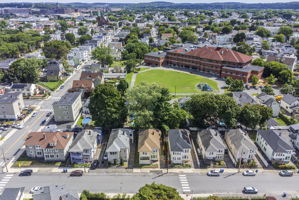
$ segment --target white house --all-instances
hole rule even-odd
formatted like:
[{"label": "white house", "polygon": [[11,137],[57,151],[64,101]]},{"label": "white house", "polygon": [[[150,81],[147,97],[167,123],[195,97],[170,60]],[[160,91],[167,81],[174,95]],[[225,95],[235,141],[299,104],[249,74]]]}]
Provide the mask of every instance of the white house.
[{"label": "white house", "polygon": [[285,164],[289,163],[291,160],[292,155],[295,153],[293,148],[289,141],[286,140],[279,131],[280,130],[258,130],[256,140],[256,142],[260,148],[267,157],[268,159],[274,163]]},{"label": "white house", "polygon": [[288,113],[292,114],[294,110],[294,108],[298,107],[299,106],[299,102],[297,97],[294,97],[294,96],[290,94],[285,94],[287,95],[284,95],[281,101],[281,107],[285,109]]}]

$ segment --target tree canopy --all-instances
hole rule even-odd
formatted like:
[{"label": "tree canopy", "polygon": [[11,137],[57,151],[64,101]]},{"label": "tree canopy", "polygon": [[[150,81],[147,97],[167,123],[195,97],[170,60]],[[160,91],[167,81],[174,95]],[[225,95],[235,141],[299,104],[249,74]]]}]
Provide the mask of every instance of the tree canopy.
[{"label": "tree canopy", "polygon": [[105,65],[109,65],[110,66],[113,62],[113,58],[111,54],[111,49],[108,47],[100,46],[102,47],[98,47],[92,51],[92,55],[93,59],[97,60],[102,66],[103,68]]},{"label": "tree canopy", "polygon": [[66,57],[71,48],[71,46],[69,42],[67,41],[56,40],[52,40],[52,41],[47,42],[43,48],[43,52],[44,52],[46,58],[52,59],[56,59],[59,60]]}]

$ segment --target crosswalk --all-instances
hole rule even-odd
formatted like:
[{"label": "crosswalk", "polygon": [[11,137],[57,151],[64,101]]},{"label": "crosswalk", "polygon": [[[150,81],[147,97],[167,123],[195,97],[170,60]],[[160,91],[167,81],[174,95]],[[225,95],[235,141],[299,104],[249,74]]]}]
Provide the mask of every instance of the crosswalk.
[{"label": "crosswalk", "polygon": [[190,186],[189,188],[189,183],[186,175],[182,174],[180,174],[179,177],[179,181],[180,181],[183,193],[190,193],[191,191]]},{"label": "crosswalk", "polygon": [[0,168],[4,167],[5,166],[5,162],[4,161],[0,161]]},{"label": "crosswalk", "polygon": [[10,180],[13,176],[13,174],[7,174],[1,179],[0,184],[0,193],[1,195],[5,187]]}]

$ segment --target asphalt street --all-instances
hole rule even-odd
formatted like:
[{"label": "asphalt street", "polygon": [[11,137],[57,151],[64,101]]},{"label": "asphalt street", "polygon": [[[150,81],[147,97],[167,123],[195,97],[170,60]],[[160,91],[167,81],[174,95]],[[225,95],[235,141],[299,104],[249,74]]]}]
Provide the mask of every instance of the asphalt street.
[{"label": "asphalt street", "polygon": [[[85,189],[95,192],[114,193],[134,193],[138,192],[138,189],[146,184],[154,183],[164,184],[178,189],[180,193],[184,193],[184,185],[179,178],[182,174],[168,174],[160,175],[151,173],[147,174],[130,174],[126,173],[118,174],[98,174],[88,173],[90,174],[85,174],[81,177],[70,177],[69,174],[34,174],[30,177],[19,177],[15,174],[6,185],[6,187],[25,187],[25,191],[28,192],[33,186],[45,186],[50,184],[65,185],[70,190],[78,193]],[[259,195],[279,195],[285,192],[294,196],[299,193],[299,175],[295,175],[292,177],[281,177],[277,174],[269,173],[261,173],[254,177],[244,177],[240,174],[231,174],[227,173],[222,175],[219,177],[209,177],[204,174],[184,174],[186,178],[184,182],[187,182],[190,188],[190,194],[224,194],[241,195],[241,192],[244,186],[255,186],[259,191]]]}]

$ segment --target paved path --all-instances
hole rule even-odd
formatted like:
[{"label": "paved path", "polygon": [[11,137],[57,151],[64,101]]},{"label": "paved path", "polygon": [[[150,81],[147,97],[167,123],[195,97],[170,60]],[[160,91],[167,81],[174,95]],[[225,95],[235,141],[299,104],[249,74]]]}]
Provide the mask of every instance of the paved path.
[{"label": "paved path", "polygon": [[133,88],[136,80],[137,73],[133,73],[130,85],[130,89]]}]

